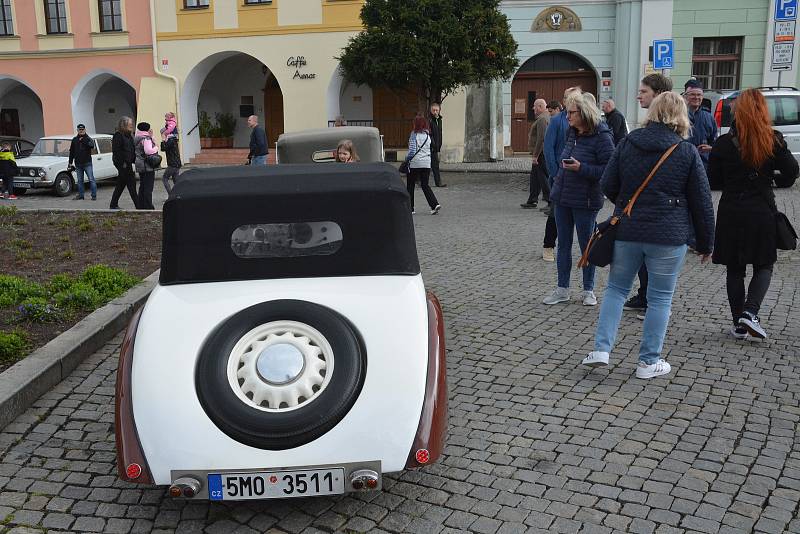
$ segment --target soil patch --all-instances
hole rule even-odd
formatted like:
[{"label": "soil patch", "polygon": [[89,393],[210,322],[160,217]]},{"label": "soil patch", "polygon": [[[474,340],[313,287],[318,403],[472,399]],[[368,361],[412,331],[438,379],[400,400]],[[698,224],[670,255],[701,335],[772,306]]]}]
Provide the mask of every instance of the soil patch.
[{"label": "soil patch", "polygon": [[[161,249],[161,213],[150,211],[122,211],[113,213],[48,211],[24,212],[9,209],[6,201],[0,204],[0,273],[19,277],[42,284],[46,283],[56,274],[80,275],[88,266],[103,264],[123,270],[139,278],[144,278],[159,268]],[[92,311],[75,312],[54,322],[42,323],[26,321],[19,322],[12,308],[0,308],[0,330],[7,331],[18,329],[26,331],[31,343],[31,352],[73,326]]]}]

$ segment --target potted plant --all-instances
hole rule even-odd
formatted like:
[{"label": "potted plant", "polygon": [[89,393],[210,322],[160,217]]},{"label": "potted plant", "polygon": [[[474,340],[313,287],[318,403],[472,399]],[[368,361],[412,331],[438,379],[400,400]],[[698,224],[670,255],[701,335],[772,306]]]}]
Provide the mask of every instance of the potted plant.
[{"label": "potted plant", "polygon": [[207,112],[201,111],[199,119],[199,129],[201,140],[201,148],[232,148],[236,123],[236,119],[231,113],[216,113],[214,121],[211,120]]}]

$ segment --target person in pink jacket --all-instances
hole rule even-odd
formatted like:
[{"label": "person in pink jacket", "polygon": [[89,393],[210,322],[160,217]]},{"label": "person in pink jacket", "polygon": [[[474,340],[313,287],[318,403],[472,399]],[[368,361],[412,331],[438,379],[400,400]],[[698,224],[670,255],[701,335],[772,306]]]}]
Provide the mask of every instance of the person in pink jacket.
[{"label": "person in pink jacket", "polygon": [[165,125],[160,131],[162,138],[166,140],[168,137],[173,136],[177,137],[178,134],[177,121],[175,114],[172,112],[167,112],[165,115]]},{"label": "person in pink jacket", "polygon": [[142,122],[137,125],[137,130],[134,137],[135,152],[136,156],[135,164],[136,170],[139,174],[140,182],[138,193],[138,209],[155,209],[152,200],[152,196],[156,167],[151,166],[147,161],[146,156],[157,154],[158,150],[153,140],[153,135],[150,123]]}]

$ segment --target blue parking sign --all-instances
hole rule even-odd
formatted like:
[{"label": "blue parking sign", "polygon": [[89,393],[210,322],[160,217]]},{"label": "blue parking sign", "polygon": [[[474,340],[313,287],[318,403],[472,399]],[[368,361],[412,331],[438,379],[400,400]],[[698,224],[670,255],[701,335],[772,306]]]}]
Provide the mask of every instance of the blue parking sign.
[{"label": "blue parking sign", "polygon": [[797,18],[798,0],[775,0],[775,21],[783,21],[796,20]]},{"label": "blue parking sign", "polygon": [[669,39],[670,40],[655,40],[653,43],[653,68],[657,70],[664,69],[672,69],[674,62],[673,53],[674,51],[673,40]]}]

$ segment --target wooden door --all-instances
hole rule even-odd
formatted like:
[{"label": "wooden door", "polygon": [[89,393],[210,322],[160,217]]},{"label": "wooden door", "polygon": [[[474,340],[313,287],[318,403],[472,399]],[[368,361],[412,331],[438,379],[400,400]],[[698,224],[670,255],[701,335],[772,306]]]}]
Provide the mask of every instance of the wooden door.
[{"label": "wooden door", "polygon": [[413,120],[417,113],[425,111],[418,108],[417,93],[414,89],[399,90],[391,90],[382,87],[373,89],[373,123],[384,137],[384,147],[389,148],[400,148],[407,147],[408,139],[413,126]]},{"label": "wooden door", "polygon": [[18,109],[3,109],[0,113],[0,135],[19,137],[21,133],[20,126]]},{"label": "wooden door", "polygon": [[590,92],[597,97],[597,87],[596,76],[594,72],[558,72],[552,73],[533,72],[517,74],[512,82],[511,123],[511,144],[513,152],[528,152],[527,141],[530,128],[534,119],[532,107],[535,99],[541,98],[548,102],[552,100],[562,101],[564,90],[570,87],[580,86],[584,92]]},{"label": "wooden door", "polygon": [[274,147],[280,134],[284,133],[284,111],[282,91],[275,77],[270,75],[265,87],[264,94],[265,128],[269,147]]}]

